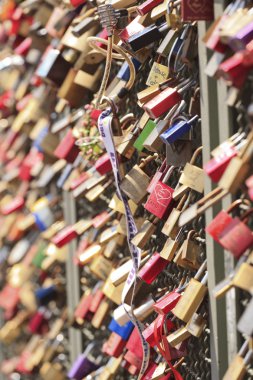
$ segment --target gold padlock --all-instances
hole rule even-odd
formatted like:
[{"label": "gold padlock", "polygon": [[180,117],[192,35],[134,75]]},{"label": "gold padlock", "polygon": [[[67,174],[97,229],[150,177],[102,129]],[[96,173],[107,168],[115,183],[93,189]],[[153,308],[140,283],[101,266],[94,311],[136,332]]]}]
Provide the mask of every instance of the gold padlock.
[{"label": "gold padlock", "polygon": [[[175,307],[172,311],[174,315],[183,321],[188,322],[199,307],[203,300],[207,292],[207,288],[206,284],[208,275],[207,272],[205,274],[206,266],[206,260],[202,265],[197,273],[194,278],[192,278],[186,288],[184,293]],[[199,280],[204,273],[204,276],[201,282],[197,280]]]},{"label": "gold padlock", "polygon": [[137,204],[138,204],[143,200],[147,193],[147,188],[150,182],[150,178],[143,170],[146,165],[151,161],[157,158],[157,154],[153,156],[150,156],[142,161],[140,165],[135,165],[126,175],[121,184],[121,190],[132,200]]}]

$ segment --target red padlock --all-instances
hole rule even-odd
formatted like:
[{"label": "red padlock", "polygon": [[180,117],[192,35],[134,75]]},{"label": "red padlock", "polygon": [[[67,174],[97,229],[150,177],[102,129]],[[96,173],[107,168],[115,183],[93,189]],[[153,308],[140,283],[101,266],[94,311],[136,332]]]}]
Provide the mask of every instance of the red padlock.
[{"label": "red padlock", "polygon": [[104,175],[111,171],[112,169],[110,158],[108,154],[109,153],[105,153],[96,161],[95,165],[95,169],[102,175]]},{"label": "red padlock", "polygon": [[57,147],[54,152],[54,154],[57,158],[61,159],[65,159],[68,163],[73,163],[79,154],[80,153],[79,149],[75,144],[75,138],[73,137],[72,130],[70,129]]},{"label": "red padlock", "polygon": [[177,104],[182,100],[182,95],[181,97],[182,90],[179,90],[176,86],[175,88],[171,87],[168,87],[160,93],[153,98],[143,106],[143,109],[147,112],[150,117],[150,118],[155,119],[160,117],[161,116],[171,108]]},{"label": "red padlock", "polygon": [[174,290],[168,294],[167,294],[158,301],[155,303],[153,307],[156,312],[163,315],[167,315],[176,305],[180,299],[181,298],[181,294],[179,291],[179,289],[175,289],[177,290]]},{"label": "red padlock", "polygon": [[252,53],[243,51],[244,52],[239,52],[235,54],[220,64],[217,73],[218,77],[221,77],[232,84],[234,87],[241,88],[247,78],[252,65],[248,64],[244,64],[248,61],[251,62]]},{"label": "red padlock", "polygon": [[46,331],[48,330],[48,324],[46,316],[47,312],[46,308],[42,307],[33,315],[28,324],[28,329],[31,333],[38,334],[42,334]]},{"label": "red padlock", "polygon": [[207,227],[205,229],[208,234],[212,236],[215,241],[222,245],[220,238],[221,235],[228,225],[230,223],[233,221],[233,217],[229,214],[237,207],[243,203],[243,201],[242,200],[238,200],[234,202],[233,202],[231,206],[225,211],[225,210],[220,211]]},{"label": "red padlock", "polygon": [[19,172],[19,178],[23,181],[30,181],[32,177],[31,172],[33,167],[43,160],[44,155],[36,149],[34,148],[32,148],[28,154],[24,159],[20,167]]},{"label": "red padlock", "polygon": [[25,203],[25,202],[24,198],[20,196],[17,196],[14,198],[8,203],[2,206],[1,211],[3,215],[8,215],[21,209],[22,209]]},{"label": "red padlock", "polygon": [[242,220],[237,217],[235,218],[228,224],[219,237],[220,242],[224,248],[231,252],[236,258],[240,258],[245,251],[253,246],[253,234],[249,227],[245,225],[248,215],[253,212],[253,209],[246,212],[242,218]]},{"label": "red padlock", "polygon": [[129,363],[140,371],[142,364],[142,358],[138,357],[135,353],[129,350],[128,350],[124,356],[124,359]]},{"label": "red padlock", "polygon": [[225,171],[228,165],[233,157],[237,156],[237,152],[235,148],[231,146],[223,152],[223,154],[216,157],[212,159],[204,165],[204,169],[207,175],[211,178],[213,182],[217,183],[220,179]]},{"label": "red padlock", "polygon": [[89,311],[92,301],[93,296],[92,296],[91,292],[90,294],[84,294],[81,299],[78,305],[75,310],[74,315],[74,316],[77,321],[80,320],[84,320]]},{"label": "red padlock", "polygon": [[154,189],[147,200],[146,204],[144,206],[146,210],[147,210],[160,219],[166,219],[170,213],[174,205],[173,195],[174,189],[167,185],[166,183],[175,168],[172,166],[167,172],[162,181],[158,181],[155,186]]},{"label": "red padlock", "polygon": [[205,41],[206,47],[210,49],[219,53],[224,53],[228,50],[228,46],[221,42],[220,35],[220,31],[223,25],[226,21],[228,17],[228,15],[227,14],[223,14],[220,18],[218,18],[212,26],[211,25],[212,30],[211,34],[208,37],[207,41]]},{"label": "red padlock", "polygon": [[137,12],[142,16],[152,11],[153,7],[154,8],[163,2],[163,0],[146,0],[146,1],[137,7]]},{"label": "red padlock", "polygon": [[132,36],[144,30],[146,28],[139,22],[142,16],[137,16],[133,21],[128,24],[126,28],[119,33],[119,36],[121,40],[125,42]]},{"label": "red padlock", "polygon": [[102,348],[102,352],[103,352],[110,356],[117,358],[121,355],[126,345],[126,341],[122,339],[119,335],[114,332],[112,332],[109,338],[104,344]]},{"label": "red padlock", "polygon": [[103,211],[103,212],[99,214],[92,219],[92,223],[94,228],[100,228],[109,221],[114,213],[113,211],[109,212],[107,211]]},{"label": "red padlock", "polygon": [[0,307],[6,310],[14,310],[18,303],[20,298],[19,296],[20,290],[19,288],[15,288],[7,284],[8,285],[5,285],[3,289],[0,293]]},{"label": "red padlock", "polygon": [[27,37],[16,47],[14,51],[16,55],[26,56],[32,44],[32,38],[28,37]]},{"label": "red padlock", "polygon": [[59,248],[60,248],[67,244],[77,237],[78,236],[76,231],[73,226],[67,226],[58,233],[53,237],[52,242],[54,244]]},{"label": "red padlock", "polygon": [[97,310],[100,304],[104,297],[104,294],[101,289],[97,289],[95,293],[92,296],[91,305],[90,303],[89,311],[93,313],[95,313]]},{"label": "red padlock", "polygon": [[155,252],[151,257],[140,270],[138,276],[144,281],[149,284],[151,284],[161,272],[165,269],[168,264],[168,261],[162,258],[158,252]]}]

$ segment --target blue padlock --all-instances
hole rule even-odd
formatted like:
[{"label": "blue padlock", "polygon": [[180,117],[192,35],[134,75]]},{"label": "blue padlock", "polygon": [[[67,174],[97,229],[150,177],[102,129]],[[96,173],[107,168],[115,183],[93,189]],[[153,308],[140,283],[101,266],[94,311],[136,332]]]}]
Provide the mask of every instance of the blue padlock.
[{"label": "blue padlock", "polygon": [[168,129],[160,135],[160,137],[163,141],[165,143],[173,144],[175,141],[179,139],[188,132],[189,132],[194,122],[198,120],[200,116],[196,115],[192,119],[188,120],[179,120],[173,123],[169,129]]},{"label": "blue padlock", "polygon": [[[130,76],[130,70],[128,65],[127,62],[124,62],[119,71],[117,75],[117,79],[118,78],[122,80],[127,82],[129,80]],[[132,58],[132,61],[135,67],[135,71],[138,72],[138,71],[141,66],[141,62],[136,59],[137,58]]]},{"label": "blue padlock", "polygon": [[39,305],[45,305],[56,298],[57,294],[57,289],[55,285],[51,285],[53,286],[46,287],[42,287],[38,289],[35,291],[35,295]]},{"label": "blue padlock", "polygon": [[108,327],[110,331],[114,332],[120,336],[123,340],[128,340],[129,337],[134,327],[133,323],[130,321],[125,324],[126,325],[121,326],[114,320],[116,319],[112,319]]}]

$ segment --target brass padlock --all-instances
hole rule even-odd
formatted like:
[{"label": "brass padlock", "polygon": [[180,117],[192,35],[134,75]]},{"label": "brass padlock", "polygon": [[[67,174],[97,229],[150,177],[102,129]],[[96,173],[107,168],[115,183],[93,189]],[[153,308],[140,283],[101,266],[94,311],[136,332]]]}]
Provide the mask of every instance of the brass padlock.
[{"label": "brass padlock", "polygon": [[252,359],[253,354],[253,350],[249,350],[249,343],[250,342],[246,341],[241,348],[238,354],[235,356],[230,364],[228,369],[223,377],[223,380],[243,380],[247,370],[246,369],[247,366]]},{"label": "brass padlock", "polygon": [[243,148],[238,156],[232,158],[227,167],[219,182],[219,186],[223,189],[230,192],[230,193],[234,194],[242,184],[249,172],[251,167],[250,162],[252,155],[253,133],[252,130],[248,135],[246,144]]},{"label": "brass padlock", "polygon": [[154,233],[157,227],[156,225],[159,221],[159,219],[153,217],[151,221],[149,220],[145,220],[140,229],[131,242],[139,248],[142,249],[144,249],[146,245],[149,241],[151,237]]},{"label": "brass padlock", "polygon": [[175,260],[174,260],[177,264],[189,269],[193,270],[195,269],[199,269],[200,265],[199,261],[200,255],[200,254],[202,250],[199,244],[195,243],[197,242],[193,240],[195,234],[197,233],[193,230],[188,233],[187,237],[179,250],[177,255],[177,259],[181,259],[179,261]]},{"label": "brass padlock", "polygon": [[174,207],[165,223],[161,232],[167,236],[173,239],[175,239],[179,231],[178,221],[182,211],[188,206],[187,197],[186,193],[181,199],[179,203],[175,209]]},{"label": "brass padlock", "polygon": [[135,165],[126,175],[121,184],[121,190],[132,200],[137,204],[138,204],[143,200],[147,193],[147,188],[150,181],[150,177],[142,169],[151,161],[157,158],[157,154],[153,156],[150,156],[142,161],[140,165]]},{"label": "brass padlock", "polygon": [[[192,278],[187,286],[185,291],[176,306],[173,310],[173,314],[184,322],[188,322],[199,307],[203,300],[207,292],[207,288],[206,284],[208,276],[207,272],[205,272],[207,263],[205,261],[200,268],[194,278]],[[201,282],[198,280],[205,274]]]},{"label": "brass padlock", "polygon": [[60,364],[61,363],[55,363],[45,362],[40,369],[40,374],[43,380],[64,380],[65,378],[64,370]]},{"label": "brass padlock", "polygon": [[203,147],[199,147],[194,153],[190,162],[191,163],[186,163],[185,167],[181,176],[179,180],[180,186],[176,189],[173,195],[173,197],[176,201],[178,199],[190,189],[191,189],[200,193],[203,193],[204,189],[204,170],[194,165],[195,162],[199,155],[202,151]]}]

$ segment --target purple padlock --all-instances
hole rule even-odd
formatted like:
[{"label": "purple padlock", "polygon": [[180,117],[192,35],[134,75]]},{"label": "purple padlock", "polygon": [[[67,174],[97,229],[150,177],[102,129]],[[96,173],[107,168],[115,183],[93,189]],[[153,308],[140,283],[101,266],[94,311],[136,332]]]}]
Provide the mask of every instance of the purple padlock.
[{"label": "purple padlock", "polygon": [[234,36],[230,39],[228,43],[232,50],[237,51],[235,52],[246,49],[246,45],[253,39],[253,22],[251,22],[245,26]]},{"label": "purple padlock", "polygon": [[90,373],[96,370],[101,366],[95,362],[95,358],[94,361],[92,355],[91,350],[95,347],[95,343],[94,342],[90,344],[89,344],[84,353],[78,356],[78,357],[72,366],[68,373],[68,378],[70,379],[81,380]]}]

